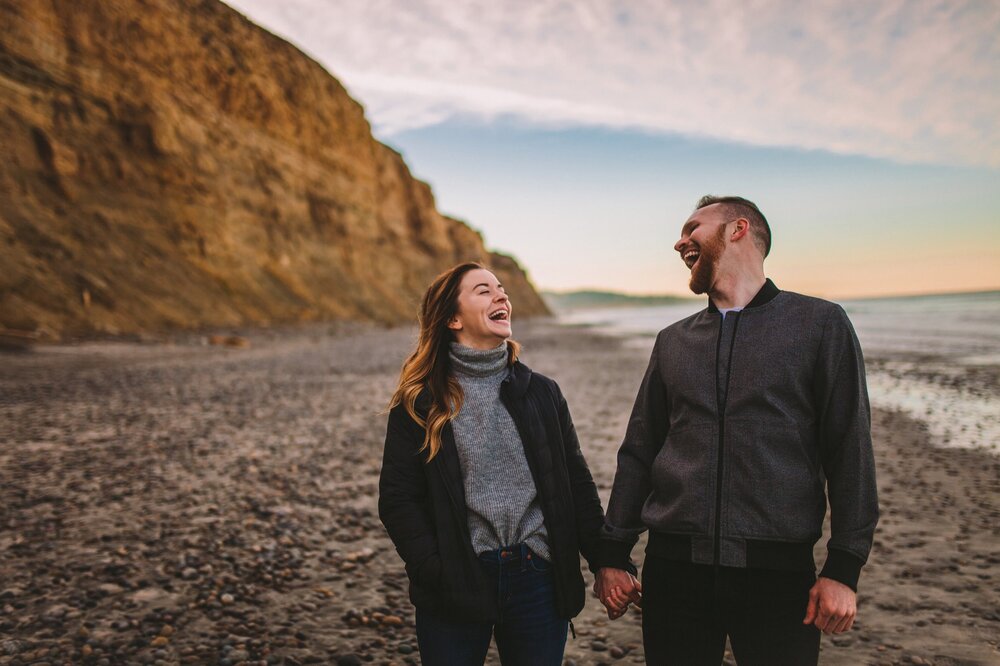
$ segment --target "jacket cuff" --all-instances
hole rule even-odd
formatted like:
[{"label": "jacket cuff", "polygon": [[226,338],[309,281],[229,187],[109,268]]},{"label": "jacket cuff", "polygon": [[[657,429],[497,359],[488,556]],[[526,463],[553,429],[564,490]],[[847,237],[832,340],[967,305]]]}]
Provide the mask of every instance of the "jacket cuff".
[{"label": "jacket cuff", "polygon": [[598,542],[595,555],[589,562],[591,569],[595,572],[601,568],[613,568],[627,571],[633,575],[637,575],[637,569],[631,561],[630,556],[633,544],[627,542],[604,538]]},{"label": "jacket cuff", "polygon": [[861,569],[865,562],[857,556],[845,550],[830,548],[826,560],[819,576],[838,581],[846,585],[856,592]]}]

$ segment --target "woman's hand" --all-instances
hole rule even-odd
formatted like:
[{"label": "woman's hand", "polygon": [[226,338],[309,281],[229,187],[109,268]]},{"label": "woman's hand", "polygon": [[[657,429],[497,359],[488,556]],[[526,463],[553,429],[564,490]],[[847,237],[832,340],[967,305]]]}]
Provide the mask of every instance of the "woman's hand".
[{"label": "woman's hand", "polygon": [[605,567],[598,570],[595,578],[594,591],[597,597],[606,608],[609,619],[615,620],[627,613],[629,603],[634,603],[641,606],[641,585],[635,577],[626,571],[619,569]]}]

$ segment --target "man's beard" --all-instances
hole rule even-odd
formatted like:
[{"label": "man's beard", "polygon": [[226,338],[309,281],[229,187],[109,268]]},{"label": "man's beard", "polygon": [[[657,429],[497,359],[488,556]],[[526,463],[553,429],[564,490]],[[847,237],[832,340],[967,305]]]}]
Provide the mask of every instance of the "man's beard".
[{"label": "man's beard", "polygon": [[692,270],[689,287],[694,294],[704,294],[711,288],[721,255],[725,248],[725,241],[726,225],[720,225],[718,232],[700,248],[700,256]]}]

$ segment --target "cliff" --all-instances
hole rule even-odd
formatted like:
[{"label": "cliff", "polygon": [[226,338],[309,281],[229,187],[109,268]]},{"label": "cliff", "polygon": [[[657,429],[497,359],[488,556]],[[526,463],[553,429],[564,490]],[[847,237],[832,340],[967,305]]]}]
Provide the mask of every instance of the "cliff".
[{"label": "cliff", "polygon": [[548,313],[545,305],[513,258],[487,252],[477,231],[438,212],[429,185],[414,179],[400,155],[374,139],[361,107],[335,78],[304,54],[216,0],[0,0],[0,137],[5,148],[0,168],[0,326],[75,335],[350,318],[391,323],[412,320],[424,287],[438,272],[459,261],[481,260],[496,268],[520,315]]}]

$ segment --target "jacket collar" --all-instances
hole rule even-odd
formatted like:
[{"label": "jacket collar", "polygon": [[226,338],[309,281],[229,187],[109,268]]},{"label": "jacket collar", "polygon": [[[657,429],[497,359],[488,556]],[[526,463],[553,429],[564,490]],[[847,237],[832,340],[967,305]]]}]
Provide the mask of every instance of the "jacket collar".
[{"label": "jacket collar", "polygon": [[508,387],[506,390],[510,391],[510,396],[519,398],[524,396],[527,392],[530,382],[532,374],[532,370],[518,360],[510,369],[510,372],[503,384]]},{"label": "jacket collar", "polygon": [[[770,278],[766,278],[764,284],[751,301],[747,304],[746,308],[753,308],[761,306],[767,303],[780,293],[781,290],[774,284]],[[709,297],[708,311],[712,313],[719,313],[718,308]]]}]

